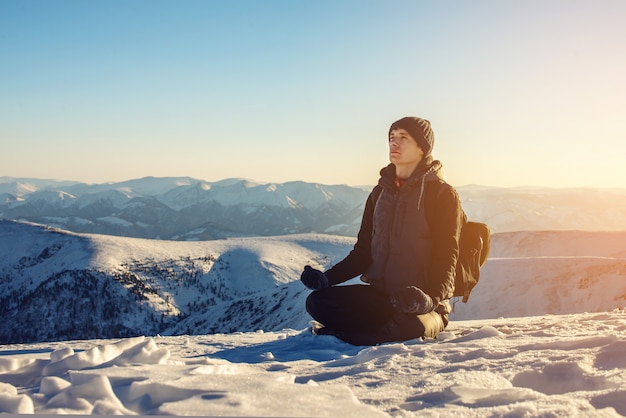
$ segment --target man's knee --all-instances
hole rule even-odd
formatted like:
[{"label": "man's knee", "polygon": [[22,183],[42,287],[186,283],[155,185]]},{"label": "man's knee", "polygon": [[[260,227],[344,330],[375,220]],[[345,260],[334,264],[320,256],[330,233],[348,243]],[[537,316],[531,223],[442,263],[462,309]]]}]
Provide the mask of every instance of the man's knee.
[{"label": "man's knee", "polygon": [[422,332],[424,337],[429,338],[436,338],[438,334],[444,330],[446,325],[447,319],[446,317],[446,322],[439,313],[434,311],[422,315],[418,315],[419,322],[421,323],[423,328]]},{"label": "man's knee", "polygon": [[307,312],[314,318],[316,317],[316,313],[319,312],[319,303],[320,305],[319,291],[312,291],[308,296],[305,303],[305,307]]}]

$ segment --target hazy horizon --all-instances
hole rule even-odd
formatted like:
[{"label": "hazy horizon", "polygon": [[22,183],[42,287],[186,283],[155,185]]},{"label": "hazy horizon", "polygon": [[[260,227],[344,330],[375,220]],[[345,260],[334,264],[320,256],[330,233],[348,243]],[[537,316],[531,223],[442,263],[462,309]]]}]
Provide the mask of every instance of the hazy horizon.
[{"label": "hazy horizon", "polygon": [[[26,180],[64,183],[78,183],[91,186],[100,185],[117,184],[152,179],[189,179],[194,181],[203,182],[211,184],[234,180],[246,181],[260,185],[279,184],[298,182],[302,182],[329,186],[344,185],[356,188],[369,187],[373,187],[378,183],[366,184],[350,184],[343,182],[321,182],[307,181],[300,179],[294,179],[277,182],[278,181],[267,181],[259,179],[249,178],[238,176],[232,177],[218,178],[211,180],[189,176],[159,176],[149,175],[133,178],[128,178],[114,181],[92,182],[83,181],[79,179],[65,178],[22,177],[7,175],[0,175],[0,183],[7,183],[2,179],[10,179],[14,181]],[[526,184],[503,186],[484,184],[467,183],[469,184],[452,184],[457,188],[470,188],[472,187],[502,189],[565,189],[614,190],[626,190],[626,185],[622,186],[578,186],[574,185],[568,186],[547,186]]]}]

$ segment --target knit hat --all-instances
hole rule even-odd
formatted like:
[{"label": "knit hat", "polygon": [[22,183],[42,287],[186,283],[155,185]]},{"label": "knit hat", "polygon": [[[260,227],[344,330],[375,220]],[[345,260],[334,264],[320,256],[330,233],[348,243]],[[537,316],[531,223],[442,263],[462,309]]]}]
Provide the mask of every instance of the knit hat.
[{"label": "knit hat", "polygon": [[418,117],[405,117],[392,124],[389,130],[389,135],[393,129],[404,129],[411,135],[423,151],[425,156],[430,155],[434,146],[434,134],[429,121]]}]

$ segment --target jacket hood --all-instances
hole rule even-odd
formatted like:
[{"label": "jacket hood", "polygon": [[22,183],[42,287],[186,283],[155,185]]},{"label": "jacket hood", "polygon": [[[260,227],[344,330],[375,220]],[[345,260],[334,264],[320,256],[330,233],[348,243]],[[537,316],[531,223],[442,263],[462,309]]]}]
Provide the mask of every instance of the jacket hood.
[{"label": "jacket hood", "polygon": [[[414,185],[422,181],[426,181],[445,180],[442,163],[438,160],[434,160],[425,164],[419,164],[408,179],[406,183],[409,186]],[[395,187],[396,171],[395,164],[391,163],[380,170],[380,178],[378,184],[384,187]]]},{"label": "jacket hood", "polygon": [[[418,165],[409,178],[403,188],[410,188],[419,187],[420,191],[418,203],[418,211],[421,206],[425,183],[432,181],[445,181],[442,163],[438,160],[432,160],[428,161],[424,161]],[[396,169],[394,164],[391,163],[379,171],[381,176],[378,184],[384,188],[391,190],[395,190]]]}]

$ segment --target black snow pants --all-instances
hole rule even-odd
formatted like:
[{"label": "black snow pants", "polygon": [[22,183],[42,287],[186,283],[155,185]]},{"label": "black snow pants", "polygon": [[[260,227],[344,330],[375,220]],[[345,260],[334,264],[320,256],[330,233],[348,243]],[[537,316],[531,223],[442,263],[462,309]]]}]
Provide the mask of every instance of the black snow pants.
[{"label": "black snow pants", "polygon": [[377,287],[369,285],[349,285],[345,286],[334,286],[312,292],[308,297],[306,303],[307,312],[318,322],[324,326],[317,334],[333,335],[349,343],[356,345],[374,345],[387,342],[398,342],[416,338],[425,337],[435,338],[447,326],[447,315],[443,316],[436,312],[419,315],[399,313],[394,310],[387,294]]}]

